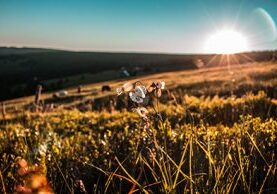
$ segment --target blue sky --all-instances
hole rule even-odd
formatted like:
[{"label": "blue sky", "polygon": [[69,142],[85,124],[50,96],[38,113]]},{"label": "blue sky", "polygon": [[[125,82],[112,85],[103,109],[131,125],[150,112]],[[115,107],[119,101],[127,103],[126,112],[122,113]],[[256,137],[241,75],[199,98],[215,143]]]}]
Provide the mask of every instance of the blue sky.
[{"label": "blue sky", "polygon": [[277,49],[277,44],[276,40],[277,36],[276,28],[277,16],[277,0],[195,0],[191,1],[179,0],[71,0],[64,1],[60,0],[0,0],[0,46],[18,46],[39,47],[56,48],[72,50],[141,52],[186,53],[199,53],[203,52],[204,44],[211,35],[223,28],[233,28],[245,35],[249,43],[249,50],[254,50]]}]

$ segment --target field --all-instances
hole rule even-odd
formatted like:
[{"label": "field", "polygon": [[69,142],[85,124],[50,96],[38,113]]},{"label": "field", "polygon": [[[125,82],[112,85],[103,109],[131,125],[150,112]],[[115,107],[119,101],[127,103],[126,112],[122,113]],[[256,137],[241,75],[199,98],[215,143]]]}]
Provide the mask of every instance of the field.
[{"label": "field", "polygon": [[[262,62],[241,65],[203,68],[203,69],[161,73],[120,80],[84,85],[79,93],[76,88],[68,88],[69,96],[57,99],[53,98],[51,93],[42,94],[41,99],[44,105],[53,104],[54,108],[46,109],[39,107],[34,111],[34,96],[5,101],[6,113],[0,116],[0,193],[26,193],[47,191],[57,193],[223,193],[277,193],[277,89],[277,62]],[[150,86],[147,95],[149,101],[142,104],[130,100],[126,83],[133,87]],[[109,85],[112,90],[107,92],[101,92],[102,85]],[[125,92],[118,96],[116,90],[124,85]],[[165,89],[161,87],[159,80],[165,82]]]},{"label": "field", "polygon": [[91,52],[77,52],[62,50],[58,50],[35,48],[18,48],[0,47],[0,84],[1,90],[5,91],[0,93],[0,101],[4,100],[11,99],[33,94],[37,85],[42,83],[44,90],[50,92],[69,87],[75,87],[79,84],[85,85],[86,84],[112,80],[121,78],[127,76],[122,76],[122,69],[127,70],[131,76],[143,75],[147,75],[155,73],[183,70],[197,69],[197,61],[201,61],[207,66],[216,66],[220,64],[224,65],[229,64],[241,64],[255,61],[260,62],[274,60],[277,51],[267,51],[243,53],[236,54],[226,60],[222,60],[221,55],[207,54],[175,54],[135,53]]}]

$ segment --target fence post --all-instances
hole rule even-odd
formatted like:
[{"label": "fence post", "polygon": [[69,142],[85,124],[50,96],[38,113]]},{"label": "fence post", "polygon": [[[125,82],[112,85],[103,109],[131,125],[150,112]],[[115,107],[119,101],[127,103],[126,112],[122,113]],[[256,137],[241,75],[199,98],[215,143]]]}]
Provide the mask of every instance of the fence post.
[{"label": "fence post", "polygon": [[76,92],[80,94],[82,91],[82,87],[83,86],[79,85],[77,90],[78,91]]},{"label": "fence post", "polygon": [[35,101],[34,101],[36,108],[36,112],[38,112],[38,109],[41,97],[42,86],[40,85],[38,85],[37,88],[35,96]]},{"label": "fence post", "polygon": [[5,104],[3,101],[1,104],[1,111],[3,119],[4,121],[6,118],[6,109]]}]

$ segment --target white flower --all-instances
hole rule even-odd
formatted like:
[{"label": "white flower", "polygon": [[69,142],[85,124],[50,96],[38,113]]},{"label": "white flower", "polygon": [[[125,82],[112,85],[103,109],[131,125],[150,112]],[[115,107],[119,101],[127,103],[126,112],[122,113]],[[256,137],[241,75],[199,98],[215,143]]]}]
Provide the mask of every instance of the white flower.
[{"label": "white flower", "polygon": [[157,89],[164,89],[165,87],[165,82],[163,81],[155,81],[157,82],[153,82],[153,84],[156,88]]},{"label": "white flower", "polygon": [[148,111],[146,108],[142,107],[137,107],[139,108],[136,108],[137,113],[142,117],[145,118],[147,117]]},{"label": "white flower", "polygon": [[161,89],[165,89],[165,82],[163,80],[161,83]]},{"label": "white flower", "polygon": [[162,90],[165,89],[165,82],[163,81],[154,81],[150,86],[148,89],[148,92],[153,92],[155,97],[159,97],[157,98],[161,97],[162,93]]},{"label": "white flower", "polygon": [[147,91],[145,86],[139,85],[141,86],[137,86],[135,89],[135,94],[142,98],[145,98],[146,94]]},{"label": "white flower", "polygon": [[120,95],[124,92],[122,87],[120,88],[118,88],[116,89],[117,95]]},{"label": "white flower", "polygon": [[129,95],[132,101],[136,102],[137,103],[143,103],[143,98],[139,96],[135,93],[134,92],[130,92]]},{"label": "white flower", "polygon": [[125,92],[128,92],[132,90],[133,88],[133,84],[129,82],[125,83],[122,87],[116,89],[117,94],[120,95]]},{"label": "white flower", "polygon": [[137,103],[143,103],[143,101],[146,96],[147,91],[145,86],[139,85],[141,86],[136,86],[135,90],[133,91],[135,92],[130,92],[129,95],[132,101],[136,102]]}]

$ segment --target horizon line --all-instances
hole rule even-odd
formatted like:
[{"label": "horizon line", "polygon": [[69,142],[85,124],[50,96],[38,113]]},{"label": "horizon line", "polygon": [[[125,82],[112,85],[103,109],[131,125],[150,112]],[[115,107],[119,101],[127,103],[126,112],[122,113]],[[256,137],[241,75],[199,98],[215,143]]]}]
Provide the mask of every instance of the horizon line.
[{"label": "horizon line", "polygon": [[[136,51],[130,50],[132,51],[127,51],[121,50],[123,51],[102,50],[93,50],[71,49],[50,47],[22,46],[8,46],[0,45],[0,48],[17,49],[40,49],[61,51],[68,52],[78,52],[83,53],[87,52],[94,53],[116,53],[121,54],[119,53],[126,54],[154,54],[173,55],[227,55],[223,53],[204,53],[206,52],[201,53],[197,52],[193,52],[189,53],[189,52],[184,53],[178,52],[165,52],[145,51]],[[245,51],[234,53],[231,54],[251,53],[258,52],[275,52],[277,51],[277,47],[276,49],[260,50],[253,50]]]}]

